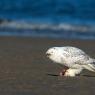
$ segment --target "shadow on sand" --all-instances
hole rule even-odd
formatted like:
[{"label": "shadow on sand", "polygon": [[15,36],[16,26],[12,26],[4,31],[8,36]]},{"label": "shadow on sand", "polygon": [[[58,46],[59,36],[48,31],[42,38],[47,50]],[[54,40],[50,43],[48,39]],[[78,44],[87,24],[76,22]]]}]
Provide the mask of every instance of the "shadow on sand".
[{"label": "shadow on sand", "polygon": [[[95,77],[95,75],[76,75],[79,76],[90,77]],[[46,75],[51,76],[55,76],[55,77],[60,75],[56,74],[51,74],[47,73]]]}]

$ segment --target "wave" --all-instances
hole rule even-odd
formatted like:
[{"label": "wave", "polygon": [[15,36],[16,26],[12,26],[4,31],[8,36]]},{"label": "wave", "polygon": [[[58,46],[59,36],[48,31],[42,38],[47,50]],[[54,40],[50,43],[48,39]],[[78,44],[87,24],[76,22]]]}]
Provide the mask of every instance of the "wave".
[{"label": "wave", "polygon": [[21,30],[25,29],[28,30],[26,29],[31,30],[45,30],[58,31],[62,30],[61,31],[63,30],[64,31],[68,31],[83,32],[95,32],[95,25],[93,24],[94,25],[82,24],[83,25],[78,24],[64,23],[66,22],[62,23],[57,23],[59,24],[51,23],[52,24],[44,23],[36,23],[21,21],[11,21],[5,20],[1,22],[0,27],[1,28],[7,28],[14,29],[12,28],[17,29],[23,29]]},{"label": "wave", "polygon": [[5,36],[24,36],[37,37],[41,37],[56,38],[60,38],[64,39],[62,38],[69,39],[95,39],[95,30],[94,25],[89,25],[85,24],[83,25],[79,25],[68,23],[61,23],[57,24],[53,23],[49,24],[51,23],[37,23],[29,22],[21,21],[17,21],[3,20],[5,21],[1,21],[0,28],[0,35]]}]

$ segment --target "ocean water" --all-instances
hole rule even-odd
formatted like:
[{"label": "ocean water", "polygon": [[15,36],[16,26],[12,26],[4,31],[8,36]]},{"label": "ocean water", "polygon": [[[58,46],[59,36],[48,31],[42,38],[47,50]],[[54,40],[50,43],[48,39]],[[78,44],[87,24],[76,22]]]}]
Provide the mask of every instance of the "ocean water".
[{"label": "ocean water", "polygon": [[0,21],[1,19],[0,26],[0,35],[7,36],[23,36],[40,37],[56,38],[75,39],[95,39],[95,0],[0,0]]}]

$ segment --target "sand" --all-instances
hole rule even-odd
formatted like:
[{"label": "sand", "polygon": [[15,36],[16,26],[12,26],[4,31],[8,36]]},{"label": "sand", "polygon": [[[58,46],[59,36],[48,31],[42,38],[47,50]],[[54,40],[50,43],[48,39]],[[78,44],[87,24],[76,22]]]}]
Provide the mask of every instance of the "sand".
[{"label": "sand", "polygon": [[80,48],[84,50],[86,53],[95,58],[95,41],[91,41],[87,40],[86,41],[78,40],[69,40],[59,39],[61,40],[55,39],[54,41],[54,39],[38,38],[18,37],[0,37],[0,95],[95,95],[95,73],[87,71],[84,71],[81,76],[73,77],[75,78],[66,77],[62,77],[58,76],[58,75],[60,71],[63,67],[58,64],[56,64],[52,62],[47,58],[46,59],[45,53],[48,48],[54,46],[62,46],[66,45],[71,46],[75,46]]}]

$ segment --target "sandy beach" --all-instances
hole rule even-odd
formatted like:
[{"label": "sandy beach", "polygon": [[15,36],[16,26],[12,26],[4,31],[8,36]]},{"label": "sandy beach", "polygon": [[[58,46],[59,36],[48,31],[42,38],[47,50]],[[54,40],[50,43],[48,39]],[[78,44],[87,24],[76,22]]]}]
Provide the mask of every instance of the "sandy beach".
[{"label": "sandy beach", "polygon": [[84,71],[81,76],[79,76],[72,78],[61,77],[57,76],[63,67],[58,64],[55,64],[48,59],[46,58],[45,53],[47,49],[53,46],[74,46],[82,49],[83,50],[92,57],[94,57],[95,59],[95,41],[83,40],[85,41],[79,40],[72,40],[56,39],[58,40],[42,38],[41,39],[28,37],[0,37],[0,95],[95,95],[95,73],[87,71]]}]

